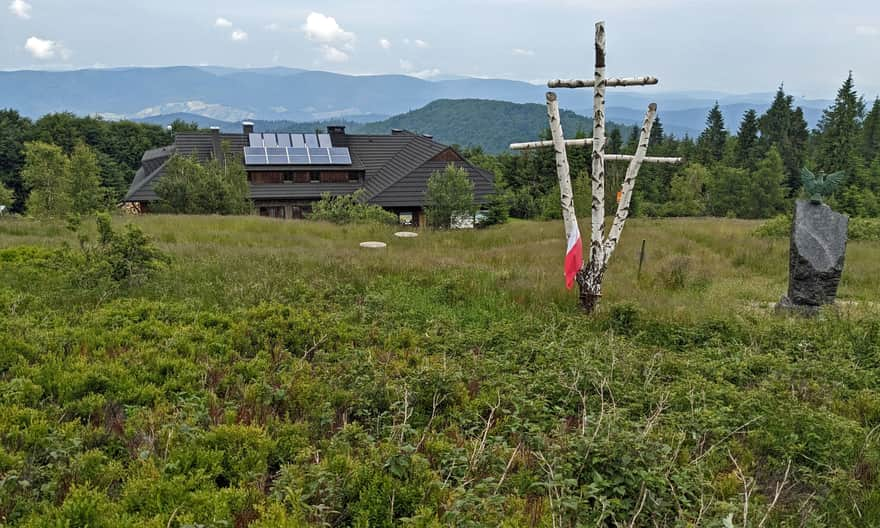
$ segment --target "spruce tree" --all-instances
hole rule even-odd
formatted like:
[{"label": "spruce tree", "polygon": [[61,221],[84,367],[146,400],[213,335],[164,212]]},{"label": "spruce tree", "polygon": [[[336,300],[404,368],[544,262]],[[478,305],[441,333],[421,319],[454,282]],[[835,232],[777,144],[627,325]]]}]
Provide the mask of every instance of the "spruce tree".
[{"label": "spruce tree", "polygon": [[771,147],[767,155],[758,165],[750,180],[748,207],[743,216],[751,218],[765,218],[773,216],[783,210],[785,203],[785,199],[783,187],[784,167],[781,156],[775,147]]},{"label": "spruce tree", "polygon": [[651,145],[658,146],[662,144],[665,138],[663,126],[660,120],[659,116],[657,116],[654,121],[651,132],[650,137],[650,141],[649,146]]},{"label": "spruce tree", "polygon": [[744,114],[737,136],[737,141],[734,155],[736,167],[745,168],[751,171],[756,170],[759,156],[758,147],[758,124],[757,113],[752,108]]},{"label": "spruce tree", "polygon": [[770,108],[758,119],[758,125],[761,136],[759,143],[761,155],[765,155],[771,146],[775,146],[782,158],[785,171],[785,184],[788,196],[794,196],[801,187],[800,172],[805,160],[809,131],[802,109],[793,107],[793,97],[784,93],[784,85],[780,85]]},{"label": "spruce tree", "polygon": [[612,154],[620,154],[623,144],[622,136],[619,128],[615,127],[610,132],[607,139],[606,152]]},{"label": "spruce tree", "polygon": [[880,156],[880,98],[876,98],[872,108],[865,118],[863,125],[862,155],[868,165]]},{"label": "spruce tree", "polygon": [[724,156],[728,132],[725,128],[723,116],[717,101],[714,106],[710,111],[707,117],[705,129],[698,140],[700,160],[706,164],[710,164],[720,162]]},{"label": "spruce tree", "polygon": [[824,111],[818,127],[818,149],[816,159],[816,167],[819,171],[832,172],[843,170],[851,177],[855,175],[859,165],[859,159],[862,149],[861,122],[864,116],[865,105],[863,100],[856,92],[851,71],[840,89],[832,106]]}]

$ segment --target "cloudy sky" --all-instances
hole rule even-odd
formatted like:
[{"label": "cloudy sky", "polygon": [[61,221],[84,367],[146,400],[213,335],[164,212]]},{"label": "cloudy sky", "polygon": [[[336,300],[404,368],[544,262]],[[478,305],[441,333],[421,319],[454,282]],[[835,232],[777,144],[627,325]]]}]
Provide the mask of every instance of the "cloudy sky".
[{"label": "cloudy sky", "polygon": [[593,22],[604,18],[608,27],[609,75],[657,75],[666,90],[714,90],[739,93],[772,91],[782,81],[790,92],[809,97],[831,98],[848,71],[853,69],[858,89],[872,97],[880,93],[880,0],[838,0],[832,3],[811,0],[421,0],[253,0],[0,0],[7,5],[0,14],[0,69],[54,69],[128,66],[213,65],[244,67],[285,66],[356,74],[401,73],[434,79],[458,75],[508,78],[537,82],[553,77],[591,76]]}]

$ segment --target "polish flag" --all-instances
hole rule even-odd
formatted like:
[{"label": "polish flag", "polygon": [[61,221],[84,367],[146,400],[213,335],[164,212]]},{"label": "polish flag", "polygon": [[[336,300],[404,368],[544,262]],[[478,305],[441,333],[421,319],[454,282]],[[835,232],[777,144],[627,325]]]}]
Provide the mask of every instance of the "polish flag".
[{"label": "polish flag", "polygon": [[568,237],[566,254],[565,259],[565,271],[566,285],[567,289],[572,289],[576,277],[583,264],[583,252],[581,236],[578,226],[575,225]]}]

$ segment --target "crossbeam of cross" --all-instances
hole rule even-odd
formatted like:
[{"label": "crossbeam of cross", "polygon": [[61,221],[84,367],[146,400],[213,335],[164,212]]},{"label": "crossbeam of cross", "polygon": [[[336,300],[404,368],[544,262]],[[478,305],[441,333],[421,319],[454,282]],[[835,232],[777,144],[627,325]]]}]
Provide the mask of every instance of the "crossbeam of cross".
[{"label": "crossbeam of cross", "polygon": [[[660,163],[675,164],[683,162],[682,158],[646,157],[650,135],[657,111],[656,103],[649,105],[640,133],[639,142],[634,155],[606,154],[605,115],[605,88],[655,85],[659,82],[657,78],[650,76],[626,78],[606,78],[606,36],[604,22],[597,22],[595,37],[595,61],[594,78],[590,80],[552,80],[548,82],[548,88],[593,88],[593,138],[566,140],[563,133],[557,97],[553,91],[546,93],[547,104],[552,140],[511,144],[510,149],[523,150],[553,147],[556,155],[557,176],[559,180],[564,224],[570,251],[573,241],[581,239],[574,204],[566,147],[581,147],[592,146],[591,190],[592,194],[590,255],[588,264],[579,266],[576,279],[580,287],[580,301],[585,310],[593,311],[601,296],[601,283],[610,258],[619,240],[628,216],[634,185],[642,163]],[[605,161],[625,161],[629,163],[622,186],[621,197],[610,232],[605,238]],[[582,256],[578,256],[578,262],[582,262]]]}]

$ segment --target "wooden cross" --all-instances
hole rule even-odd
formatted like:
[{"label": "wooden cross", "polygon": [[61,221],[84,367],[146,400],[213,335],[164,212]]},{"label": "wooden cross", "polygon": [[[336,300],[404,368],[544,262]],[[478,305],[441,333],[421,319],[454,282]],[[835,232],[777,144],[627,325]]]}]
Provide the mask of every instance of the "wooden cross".
[{"label": "wooden cross", "polygon": [[[548,82],[548,88],[583,88],[590,87],[594,89],[593,137],[589,139],[565,140],[561,124],[557,95],[549,91],[546,96],[552,140],[512,144],[510,148],[516,150],[551,147],[555,149],[557,171],[560,187],[563,217],[567,239],[571,241],[573,235],[579,236],[566,150],[567,146],[592,146],[591,186],[592,190],[590,258],[581,268],[577,275],[581,306],[591,313],[601,298],[601,284],[611,256],[617,245],[628,216],[635,181],[642,163],[682,163],[682,158],[647,157],[646,153],[657,108],[655,102],[649,105],[641,130],[638,146],[634,155],[605,154],[605,89],[611,87],[658,85],[658,79],[650,76],[629,78],[606,78],[605,72],[606,46],[605,24],[601,21],[596,24],[595,43],[595,71],[593,80],[553,80]],[[629,165],[622,185],[620,202],[609,234],[605,237],[605,161],[628,161]]]}]

